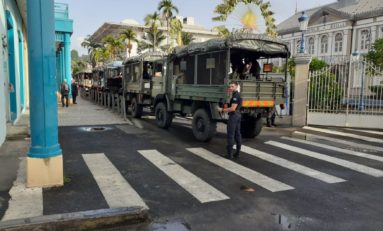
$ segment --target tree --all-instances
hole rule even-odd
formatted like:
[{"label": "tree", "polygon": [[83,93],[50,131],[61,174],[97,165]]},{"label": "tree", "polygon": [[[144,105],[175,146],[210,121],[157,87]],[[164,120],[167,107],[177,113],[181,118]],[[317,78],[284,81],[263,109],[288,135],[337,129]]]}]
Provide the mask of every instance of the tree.
[{"label": "tree", "polygon": [[130,29],[128,29],[122,32],[121,33],[121,37],[122,41],[128,40],[127,42],[127,46],[129,57],[130,57],[132,46],[131,42],[134,41],[134,42],[138,42],[137,38],[137,34],[132,30]]},{"label": "tree", "polygon": [[[277,33],[276,34],[276,29],[275,20],[273,16],[274,13],[270,10],[271,6],[269,2],[265,2],[265,3],[261,0],[223,0],[223,2],[215,7],[214,13],[216,13],[219,15],[213,18],[213,21],[226,21],[229,15],[234,11],[238,3],[250,4],[254,4],[258,6],[265,21],[266,27],[266,34],[272,37],[276,37]],[[246,21],[246,24],[252,25],[253,24],[252,20],[255,20],[255,15],[249,14],[252,12],[246,12],[243,19],[240,21]]]},{"label": "tree", "polygon": [[313,57],[315,58],[312,58],[309,68],[310,71],[317,71],[322,69],[327,66],[327,64],[324,60],[320,60],[320,59]]},{"label": "tree", "polygon": [[[171,21],[170,22],[170,37],[172,38],[172,42],[175,38],[178,46],[182,46],[183,45],[182,40],[182,28],[183,28],[182,24],[180,20],[174,17],[173,17]],[[173,46],[173,41],[170,45],[170,48],[174,47]]]},{"label": "tree", "polygon": [[162,16],[165,18],[167,26],[167,43],[169,47],[169,36],[170,38],[169,32],[170,34],[169,28],[170,20],[173,16],[174,11],[175,12],[177,13],[179,12],[177,7],[174,4],[173,6],[172,0],[163,0],[159,3],[158,8],[159,9],[157,10],[162,11]]},{"label": "tree", "polygon": [[96,43],[90,40],[90,35],[87,35],[87,36],[83,41],[81,44],[81,46],[87,49],[90,61],[93,67],[95,67],[97,63],[95,60],[95,50],[100,47],[102,46],[102,44]]},{"label": "tree", "polygon": [[381,69],[383,69],[383,38],[380,38],[375,41],[370,50],[367,54],[366,57],[367,60],[372,62],[373,64]]},{"label": "tree", "polygon": [[72,51],[71,49],[71,60],[72,60],[76,61],[80,59],[78,52],[78,51],[73,49]]},{"label": "tree", "polygon": [[182,40],[182,45],[189,45],[194,39],[193,35],[190,33],[186,32],[182,32],[181,34]]},{"label": "tree", "polygon": [[158,12],[154,12],[153,14],[148,14],[144,19],[145,23],[146,24],[144,25],[149,27],[149,31],[153,37],[152,38],[153,41],[151,42],[154,47],[153,46],[153,50],[155,49],[157,44],[158,44],[156,40],[157,40],[158,29],[159,26],[162,26],[162,23],[159,16]]},{"label": "tree", "polygon": [[104,46],[108,52],[109,56],[109,59],[116,60],[116,59],[124,48],[124,44],[122,43],[121,39],[113,37],[114,36],[108,35],[104,39],[103,38]]},{"label": "tree", "polygon": [[214,31],[218,32],[218,35],[221,37],[227,37],[231,35],[232,33],[223,25],[219,26],[217,26],[213,28],[213,32]]},{"label": "tree", "polygon": [[138,51],[140,52],[144,51],[148,49],[152,49],[154,51],[158,48],[163,49],[161,50],[166,50],[167,46],[163,47],[160,47],[161,42],[166,39],[166,38],[162,31],[156,31],[152,30],[153,28],[148,31],[147,31],[142,38],[144,40],[141,40],[138,44]]}]

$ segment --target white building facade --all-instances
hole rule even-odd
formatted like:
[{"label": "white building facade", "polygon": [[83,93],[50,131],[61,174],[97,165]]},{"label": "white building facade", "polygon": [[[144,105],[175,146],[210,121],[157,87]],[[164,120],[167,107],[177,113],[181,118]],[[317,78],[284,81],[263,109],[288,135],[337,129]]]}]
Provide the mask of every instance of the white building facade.
[{"label": "white building facade", "polygon": [[[119,37],[121,32],[125,31],[128,29],[130,29],[137,33],[137,39],[141,40],[145,33],[149,28],[140,24],[134,20],[130,19],[126,19],[119,23],[105,23],[92,34],[89,38],[91,42],[96,43],[101,43],[103,38],[109,35],[111,35],[115,37]],[[185,32],[191,33],[193,37],[193,42],[202,42],[212,38],[218,38],[218,33],[211,30],[207,29],[202,26],[195,24],[195,21],[193,17],[188,17],[176,16],[181,21],[182,25],[182,31]],[[137,46],[138,46],[136,42],[132,42],[132,48],[130,56],[134,56],[137,55]],[[163,31],[165,36],[167,35],[167,30],[166,26],[159,27],[159,31]],[[166,39],[159,45],[166,45],[167,41]]]},{"label": "white building facade", "polygon": [[[355,51],[362,53],[367,53],[373,43],[378,39],[383,37],[383,0],[338,0],[337,2],[304,11],[309,17],[308,29],[305,33],[305,52],[313,56],[326,61],[328,63],[336,63],[348,57]],[[301,37],[302,33],[299,29],[298,19],[301,15],[300,11],[278,25],[277,30],[280,38],[290,44],[290,49],[293,56],[299,52]]]}]

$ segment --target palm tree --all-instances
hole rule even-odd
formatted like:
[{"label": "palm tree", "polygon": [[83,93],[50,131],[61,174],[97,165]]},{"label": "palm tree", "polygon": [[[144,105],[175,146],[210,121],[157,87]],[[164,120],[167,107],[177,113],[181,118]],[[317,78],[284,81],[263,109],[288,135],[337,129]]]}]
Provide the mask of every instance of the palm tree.
[{"label": "palm tree", "polygon": [[[150,30],[153,36],[154,36],[153,38],[154,42],[153,43],[154,45],[158,43],[156,41],[157,39],[158,27],[163,25],[160,19],[160,14],[159,16],[158,12],[154,12],[153,14],[148,14],[144,19],[145,23],[146,24],[144,25],[149,27],[149,32]],[[154,46],[153,50],[155,48]]]},{"label": "palm tree", "polygon": [[[237,5],[237,4],[241,3],[248,4],[254,4],[258,6],[265,21],[266,27],[266,32],[269,36],[274,37],[276,37],[277,33],[276,32],[275,20],[273,16],[274,13],[270,10],[271,6],[269,2],[264,3],[263,0],[223,0],[223,3],[217,5],[214,12],[218,14],[220,14],[212,19],[215,21],[225,21],[228,17],[234,10]],[[250,15],[246,15],[247,17]]]},{"label": "palm tree", "polygon": [[181,34],[182,40],[182,45],[189,45],[194,39],[193,35],[190,33],[186,32],[182,32]]},{"label": "palm tree", "polygon": [[122,41],[126,41],[127,40],[128,57],[130,57],[132,46],[131,42],[134,41],[134,42],[138,42],[137,38],[137,34],[131,29],[128,29],[120,33]]},{"label": "palm tree", "polygon": [[220,25],[222,26],[217,26],[213,28],[213,32],[214,31],[218,32],[218,35],[221,37],[227,37],[232,34],[224,25]]},{"label": "palm tree", "polygon": [[159,3],[158,8],[159,9],[157,10],[162,11],[162,15],[165,19],[167,24],[167,43],[169,46],[169,28],[170,20],[173,16],[173,12],[179,13],[177,6],[173,5],[172,0],[163,0]]},{"label": "palm tree", "polygon": [[107,47],[99,47],[94,50],[94,59],[96,63],[103,62],[107,60],[110,56],[109,51],[105,48]]},{"label": "palm tree", "polygon": [[114,36],[108,35],[103,39],[104,45],[109,54],[109,58],[113,60],[117,59],[116,58],[124,48],[124,46],[123,42],[119,39],[112,37]]},{"label": "palm tree", "polygon": [[[182,46],[182,28],[183,28],[182,24],[180,20],[174,17],[173,17],[170,22],[170,36],[172,39],[173,42],[173,39],[176,39],[177,43],[178,46]],[[170,48],[174,46],[171,43]]]},{"label": "palm tree", "polygon": [[95,49],[96,49],[102,46],[102,45],[98,43],[94,43],[94,42],[90,40],[90,35],[87,35],[87,36],[83,41],[81,44],[81,46],[87,49],[90,61],[93,67],[95,67],[96,63],[96,61],[94,59],[94,55]]},{"label": "palm tree", "polygon": [[143,40],[138,43],[138,51],[141,52],[148,49],[152,49],[154,52],[159,46],[161,50],[166,50],[166,48],[164,47],[160,47],[161,42],[164,40],[165,40],[165,36],[162,31],[155,31],[151,29],[148,29],[150,30],[146,32],[142,38]]}]

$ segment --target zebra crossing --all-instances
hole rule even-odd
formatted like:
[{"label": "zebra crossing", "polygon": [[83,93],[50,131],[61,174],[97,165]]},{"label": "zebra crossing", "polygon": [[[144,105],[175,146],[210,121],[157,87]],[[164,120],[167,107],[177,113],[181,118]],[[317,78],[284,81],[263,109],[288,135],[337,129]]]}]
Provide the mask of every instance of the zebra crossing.
[{"label": "zebra crossing", "polygon": [[[326,136],[322,136],[307,133],[297,132],[294,134],[300,134],[311,135],[316,138],[316,142],[289,137],[281,137],[281,141],[289,142],[288,144],[273,140],[268,140],[263,144],[274,147],[276,151],[283,150],[299,154],[304,158],[311,158],[330,163],[335,168],[339,166],[361,174],[376,178],[383,177],[383,164],[379,165],[380,169],[361,164],[356,161],[352,161],[345,159],[331,156],[332,151],[346,156],[356,156],[362,161],[365,159],[381,162],[383,162],[383,156],[359,151],[355,151],[339,147],[329,145],[324,143]],[[187,170],[179,163],[157,150],[153,149],[146,150],[136,150],[139,154],[152,164],[152,167],[159,170],[180,187],[201,203],[217,202],[232,199],[225,192],[225,187],[220,188],[211,186],[203,179],[197,176],[192,172]],[[185,148],[185,152],[190,153],[204,161],[217,167],[223,169],[272,193],[281,192],[291,190],[301,190],[292,185],[282,182],[248,167],[243,166],[235,161],[229,160],[218,154],[210,151],[202,147],[195,147],[191,148]],[[264,151],[261,151],[247,145],[243,145],[241,149],[241,156],[247,155],[252,158],[256,158],[272,164],[308,177],[314,180],[329,184],[336,184],[354,180],[352,178],[344,179],[338,176],[329,174],[303,165],[289,160],[288,153],[284,153],[285,158],[280,157]],[[356,137],[364,141],[368,140],[373,143],[379,143],[377,138],[358,136]],[[100,187],[101,191],[106,187],[111,192],[115,186],[118,190],[124,189],[119,184]],[[339,139],[335,141],[343,145],[348,145],[352,144],[360,146],[354,142]],[[370,150],[380,150],[378,146],[363,144]],[[310,150],[312,146],[328,152],[321,153]],[[85,154],[83,158],[90,158],[93,154]],[[301,144],[307,148],[300,148],[295,144]],[[330,130],[320,129],[324,133],[331,132]],[[338,135],[345,137],[344,133],[338,133]],[[335,139],[330,138],[326,140],[333,141]],[[141,199],[143,204],[145,204],[144,199]],[[114,177],[112,173],[108,176]],[[102,193],[106,195],[110,192]]]},{"label": "zebra crossing", "polygon": [[[269,140],[257,145],[247,144],[241,147],[241,158],[259,161],[264,165],[271,168],[277,167],[287,172],[292,172],[306,177],[308,181],[312,181],[316,184],[343,184],[355,180],[352,174],[342,174],[338,171],[355,172],[365,177],[378,178],[383,177],[383,149],[378,138],[379,134],[366,133],[375,137],[363,136],[325,129],[313,129],[305,127],[306,132],[296,131],[292,133],[294,137],[282,137]],[[202,204],[217,203],[235,199],[226,185],[217,184],[213,186],[211,176],[198,173],[200,169],[187,167],[184,162],[163,151],[155,149],[141,149],[134,151],[156,174],[162,174],[170,182],[174,182],[178,189],[184,192],[198,203]],[[108,153],[82,153],[81,157],[87,167],[86,171],[90,172],[106,202],[110,208],[129,207],[139,206],[145,208],[150,208],[148,195],[143,192],[144,188],[135,189],[133,182],[122,174]],[[243,162],[225,159],[221,154],[211,150],[207,147],[178,147],[176,151],[182,154],[182,158],[196,158],[208,168],[213,168],[231,173],[234,177],[264,189],[265,193],[282,193],[290,191],[303,191],[302,185],[293,181],[286,182],[277,175],[271,175],[263,173],[254,167],[244,166]],[[3,220],[22,218],[17,214],[24,214],[29,211],[42,214],[43,205],[39,203],[28,209],[23,198],[30,198],[31,192],[18,190],[17,195],[10,195],[18,199],[11,202]],[[308,166],[297,160],[306,160],[326,163],[326,167],[318,169],[312,165]],[[360,142],[344,140],[345,136],[360,140]],[[32,192],[42,199],[42,190]],[[325,136],[331,134],[338,138]],[[291,154],[295,154],[295,158],[290,158]],[[305,139],[294,138],[303,136]],[[309,133],[315,130],[315,134]],[[10,193],[16,190],[11,189]]]}]

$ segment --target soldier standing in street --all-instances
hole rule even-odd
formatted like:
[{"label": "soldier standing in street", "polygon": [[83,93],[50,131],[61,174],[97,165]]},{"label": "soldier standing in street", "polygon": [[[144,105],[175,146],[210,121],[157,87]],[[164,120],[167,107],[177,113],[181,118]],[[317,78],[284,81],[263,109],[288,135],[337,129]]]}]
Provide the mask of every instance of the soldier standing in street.
[{"label": "soldier standing in street", "polygon": [[[219,107],[216,109],[220,112],[228,112],[229,117],[227,125],[227,154],[225,157],[229,159],[238,158],[241,148],[241,134],[240,130],[241,120],[241,116],[240,111],[242,103],[242,99],[238,90],[238,82],[232,81],[229,86],[229,88],[232,93],[232,97],[230,101],[230,104],[228,108],[221,108]],[[233,157],[233,146],[236,142],[236,151]]]}]

